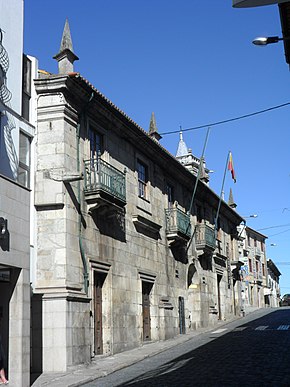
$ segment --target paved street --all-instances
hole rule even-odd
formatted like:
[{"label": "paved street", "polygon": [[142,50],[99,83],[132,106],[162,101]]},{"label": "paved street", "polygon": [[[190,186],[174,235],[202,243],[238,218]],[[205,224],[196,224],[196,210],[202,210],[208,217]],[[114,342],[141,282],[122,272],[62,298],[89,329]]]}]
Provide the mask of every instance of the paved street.
[{"label": "paved street", "polygon": [[143,386],[223,386],[290,386],[290,308],[279,308],[270,313],[251,321],[251,316],[244,318],[203,334],[195,338],[135,364],[85,385],[86,387]]}]

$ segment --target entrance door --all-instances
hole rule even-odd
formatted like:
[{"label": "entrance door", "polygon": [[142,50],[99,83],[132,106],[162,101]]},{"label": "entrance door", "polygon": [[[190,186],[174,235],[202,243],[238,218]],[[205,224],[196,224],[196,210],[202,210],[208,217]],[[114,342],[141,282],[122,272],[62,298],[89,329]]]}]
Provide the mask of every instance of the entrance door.
[{"label": "entrance door", "polygon": [[222,275],[217,274],[217,287],[218,303],[218,319],[220,320],[222,319],[221,306],[221,297],[220,288],[220,284],[222,277]]},{"label": "entrance door", "polygon": [[102,288],[105,278],[106,277],[104,273],[95,272],[94,275],[94,337],[95,335],[94,344],[94,352],[96,355],[104,353],[103,352],[103,345],[102,322]]},{"label": "entrance door", "polygon": [[184,303],[184,299],[183,297],[179,297],[178,312],[179,310],[179,330],[180,334],[185,334],[185,316]]},{"label": "entrance door", "polygon": [[143,322],[143,340],[146,341],[151,340],[151,327],[150,308],[150,301],[149,296],[153,285],[151,283],[144,281],[142,281],[142,302]]}]

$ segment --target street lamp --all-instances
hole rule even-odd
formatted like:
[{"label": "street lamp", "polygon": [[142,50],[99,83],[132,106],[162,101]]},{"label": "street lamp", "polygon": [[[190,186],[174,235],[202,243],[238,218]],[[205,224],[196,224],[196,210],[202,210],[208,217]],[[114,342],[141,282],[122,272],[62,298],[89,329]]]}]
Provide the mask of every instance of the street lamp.
[{"label": "street lamp", "polygon": [[263,46],[274,43],[276,43],[282,40],[290,40],[290,37],[283,37],[274,36],[270,37],[259,37],[255,38],[252,42],[254,45]]},{"label": "street lamp", "polygon": [[246,227],[246,220],[244,219],[251,218],[256,218],[259,216],[256,214],[252,214],[247,216],[242,216],[243,220],[243,225],[240,230],[237,231],[240,231],[238,236],[238,240],[239,238],[242,234]]}]

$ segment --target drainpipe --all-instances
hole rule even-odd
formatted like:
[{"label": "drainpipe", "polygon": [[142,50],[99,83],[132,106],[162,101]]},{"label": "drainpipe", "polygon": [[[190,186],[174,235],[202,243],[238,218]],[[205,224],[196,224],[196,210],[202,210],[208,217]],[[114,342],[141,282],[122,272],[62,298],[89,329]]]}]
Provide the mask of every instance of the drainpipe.
[{"label": "drainpipe", "polygon": [[[81,182],[78,180],[77,185],[78,200],[79,206],[78,211],[79,215],[78,226],[78,235],[80,252],[83,265],[83,272],[84,288],[86,295],[88,295],[89,275],[87,261],[83,245],[82,232],[82,222],[81,199]],[[80,138],[81,126],[82,120],[85,120],[85,110],[88,105],[91,101],[93,99],[94,93],[92,93],[87,103],[78,116],[78,121],[76,133],[77,147],[77,171],[79,172],[81,171],[80,152]]]},{"label": "drainpipe", "polygon": [[[88,267],[85,252],[83,247],[82,238],[82,221],[81,200],[81,186],[80,181],[77,182],[78,206],[79,204],[78,213],[78,235],[80,252],[83,265],[83,271],[84,289],[87,296],[88,294],[88,280],[89,276],[88,271]],[[81,125],[80,121],[82,120],[82,114],[80,114],[79,117],[79,121],[77,125],[76,135],[77,139],[77,171],[80,172],[80,133]]]}]

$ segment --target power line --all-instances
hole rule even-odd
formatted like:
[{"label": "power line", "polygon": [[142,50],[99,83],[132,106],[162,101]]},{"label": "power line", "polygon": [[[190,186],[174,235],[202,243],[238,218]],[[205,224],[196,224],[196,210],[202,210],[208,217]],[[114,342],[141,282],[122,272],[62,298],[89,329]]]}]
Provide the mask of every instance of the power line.
[{"label": "power line", "polygon": [[[268,112],[274,110],[290,105],[290,102],[286,102],[286,103],[278,105],[258,111],[240,116],[228,119],[207,124],[189,128],[183,129],[182,128],[182,132],[190,131],[195,130],[201,129],[207,127],[217,126],[218,125],[227,123],[243,119],[250,117]],[[172,131],[159,133],[164,136],[165,135],[171,134],[178,133],[181,131],[179,130],[176,130]]]},{"label": "power line", "polygon": [[290,231],[290,228],[288,229],[275,234],[269,235],[268,238],[278,235],[283,234],[281,233],[285,233],[289,231]]},{"label": "power line", "polygon": [[265,228],[257,229],[257,231],[261,231],[269,229],[283,227],[290,226],[290,224],[285,224],[283,225],[279,225],[267,227]]}]

